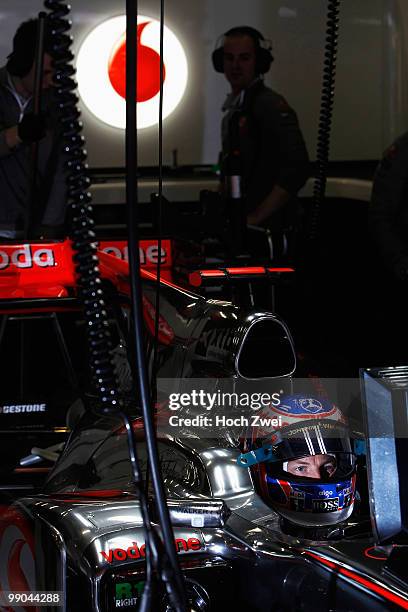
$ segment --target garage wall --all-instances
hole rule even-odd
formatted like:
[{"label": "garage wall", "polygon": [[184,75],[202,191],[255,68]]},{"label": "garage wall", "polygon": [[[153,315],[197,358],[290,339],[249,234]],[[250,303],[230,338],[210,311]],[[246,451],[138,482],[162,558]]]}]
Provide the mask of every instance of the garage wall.
[{"label": "garage wall", "polygon": [[[233,25],[248,24],[261,30],[265,37],[271,39],[276,60],[266,81],[286,97],[298,114],[311,156],[314,157],[319,109],[325,26],[326,0],[205,0],[198,2],[175,0],[166,3],[166,23],[179,38],[187,52],[189,69],[189,83],[182,102],[164,124],[164,162],[170,165],[173,149],[177,149],[179,164],[210,164],[216,161],[219,143],[220,108],[228,90],[224,77],[213,72],[210,56],[218,36]],[[377,159],[387,145],[406,125],[406,90],[407,60],[404,30],[408,22],[408,7],[403,0],[343,0],[341,4],[341,18],[335,110],[331,157],[338,160],[357,159]],[[102,123],[82,104],[90,166],[96,167],[124,166],[124,131]],[[71,0],[75,52],[94,27],[109,18],[124,12],[125,3],[112,0]],[[4,58],[10,50],[12,36],[19,22],[42,9],[42,2],[35,0],[3,0],[0,10],[0,59]],[[141,165],[157,165],[157,126],[139,131],[139,161]],[[139,0],[139,12],[154,18],[160,17],[158,0]]]}]

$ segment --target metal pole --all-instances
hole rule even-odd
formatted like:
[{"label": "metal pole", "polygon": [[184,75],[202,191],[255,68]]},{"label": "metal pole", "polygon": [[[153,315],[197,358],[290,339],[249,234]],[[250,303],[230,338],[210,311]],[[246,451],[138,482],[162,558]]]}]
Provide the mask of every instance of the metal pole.
[{"label": "metal pole", "polygon": [[174,606],[175,612],[187,611],[187,597],[183,579],[174,545],[174,534],[171,523],[158,459],[158,451],[148,378],[143,337],[142,290],[140,275],[140,264],[138,243],[137,214],[138,197],[137,162],[137,25],[138,4],[136,0],[126,0],[126,170],[126,183],[129,259],[129,267],[133,324],[130,336],[131,348],[135,357],[132,366],[133,379],[138,381],[148,454],[157,511],[163,539],[163,544],[170,562],[173,574],[172,595],[176,602]]},{"label": "metal pole", "polygon": [[[38,117],[41,110],[41,102],[44,56],[44,41],[46,12],[40,12],[38,18],[38,24],[35,55],[35,72],[33,98],[33,112],[34,116]],[[38,154],[38,143],[34,142],[31,146],[30,180],[24,231],[24,239],[29,238],[29,233],[32,227],[33,221],[35,216],[34,212],[37,205],[37,176]]]}]

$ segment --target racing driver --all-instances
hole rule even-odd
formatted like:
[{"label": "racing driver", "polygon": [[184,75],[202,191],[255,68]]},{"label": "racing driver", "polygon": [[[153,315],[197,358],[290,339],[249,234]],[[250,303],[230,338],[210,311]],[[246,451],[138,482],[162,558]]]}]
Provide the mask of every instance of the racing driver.
[{"label": "racing driver", "polygon": [[264,502],[278,512],[284,519],[283,523],[306,527],[321,527],[335,525],[348,519],[353,511],[355,499],[356,463],[346,419],[340,410],[331,401],[300,395],[282,397],[279,405],[267,407],[268,416],[281,418],[282,426],[278,429],[253,427],[244,443],[244,452],[238,457],[238,463],[244,467],[250,467],[257,490]]}]

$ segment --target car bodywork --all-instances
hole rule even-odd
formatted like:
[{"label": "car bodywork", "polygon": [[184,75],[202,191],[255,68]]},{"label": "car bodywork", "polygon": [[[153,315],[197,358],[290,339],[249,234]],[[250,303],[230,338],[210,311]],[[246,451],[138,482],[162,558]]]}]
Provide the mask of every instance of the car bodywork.
[{"label": "car bodywork", "polygon": [[[175,545],[187,581],[193,609],[220,610],[227,606],[237,610],[388,610],[408,607],[407,589],[387,572],[387,559],[393,551],[392,547],[376,547],[366,518],[357,512],[346,523],[320,534],[316,530],[314,541],[300,533],[285,533],[278,516],[257,494],[248,469],[237,466],[238,448],[224,437],[212,440],[201,440],[190,431],[190,437],[176,438],[165,437],[159,441],[160,458],[175,535]],[[15,531],[21,521],[31,540],[34,572],[30,579],[37,590],[63,591],[65,610],[77,609],[80,602],[88,609],[103,610],[137,606],[145,578],[144,569],[145,545],[140,507],[132,480],[126,437],[119,418],[87,414],[71,436],[65,451],[48,479],[43,494],[21,500],[3,519],[1,547],[14,548],[4,533]],[[137,418],[133,421],[141,466],[146,467],[146,453]]]}]

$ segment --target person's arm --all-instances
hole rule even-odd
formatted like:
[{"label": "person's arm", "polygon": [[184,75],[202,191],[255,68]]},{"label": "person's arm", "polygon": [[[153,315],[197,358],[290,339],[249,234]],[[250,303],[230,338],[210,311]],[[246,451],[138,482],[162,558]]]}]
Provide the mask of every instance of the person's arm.
[{"label": "person's arm", "polygon": [[21,141],[18,136],[18,125],[6,128],[0,126],[0,158],[10,155],[15,148],[21,143]]},{"label": "person's arm", "polygon": [[30,113],[23,117],[21,123],[13,126],[1,129],[0,126],[0,158],[8,155],[13,152],[14,149],[24,142],[25,143],[31,143],[39,141],[45,136],[46,130],[46,124],[45,119],[41,116],[36,116]]},{"label": "person's arm", "polygon": [[4,130],[4,137],[5,143],[9,151],[15,149],[22,142],[18,134],[18,127],[17,125]]},{"label": "person's arm", "polygon": [[291,195],[287,190],[277,185],[275,185],[272,190],[257,208],[253,212],[248,214],[247,219],[247,223],[250,225],[260,225],[265,221],[273,214],[285,205],[288,200],[290,199]]},{"label": "person's arm", "polygon": [[263,142],[262,150],[271,158],[271,166],[277,164],[276,183],[272,190],[264,199],[255,210],[250,213],[247,220],[249,224],[260,225],[286,204],[291,197],[297,193],[306,182],[310,174],[309,159],[306,147],[298,122],[296,114],[283,98],[274,94],[273,98],[269,96],[262,99],[255,105],[254,112],[255,119],[258,125]]},{"label": "person's arm", "polygon": [[16,102],[10,92],[8,92],[0,83],[0,158],[9,156],[13,151],[21,142],[18,136],[18,120],[19,110]]}]

